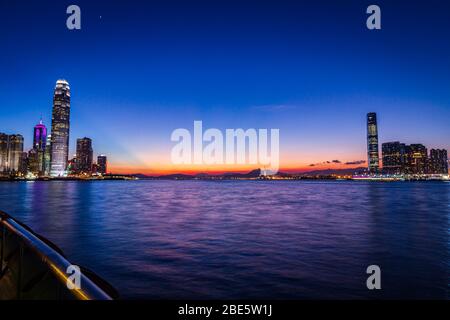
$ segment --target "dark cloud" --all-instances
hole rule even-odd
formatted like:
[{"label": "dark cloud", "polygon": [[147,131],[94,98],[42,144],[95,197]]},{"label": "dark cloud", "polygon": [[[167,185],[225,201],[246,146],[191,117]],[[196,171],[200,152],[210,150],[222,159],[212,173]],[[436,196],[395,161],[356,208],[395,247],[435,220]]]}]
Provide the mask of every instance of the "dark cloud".
[{"label": "dark cloud", "polygon": [[366,163],[366,161],[364,160],[356,160],[358,161],[352,161],[344,163],[347,165],[357,165]]},{"label": "dark cloud", "polygon": [[338,164],[342,162],[338,160],[337,160],[332,160],[332,163],[337,163]]}]

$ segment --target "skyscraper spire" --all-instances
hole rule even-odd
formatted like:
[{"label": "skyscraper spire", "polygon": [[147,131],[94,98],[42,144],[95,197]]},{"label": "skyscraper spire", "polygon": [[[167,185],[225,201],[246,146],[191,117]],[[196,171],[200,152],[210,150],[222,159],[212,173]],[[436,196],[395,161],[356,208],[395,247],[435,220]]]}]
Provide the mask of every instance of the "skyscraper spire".
[{"label": "skyscraper spire", "polygon": [[69,83],[65,80],[57,80],[54,92],[52,117],[51,140],[52,151],[51,154],[51,176],[57,177],[65,175],[68,163],[69,141],[70,119],[70,90]]}]

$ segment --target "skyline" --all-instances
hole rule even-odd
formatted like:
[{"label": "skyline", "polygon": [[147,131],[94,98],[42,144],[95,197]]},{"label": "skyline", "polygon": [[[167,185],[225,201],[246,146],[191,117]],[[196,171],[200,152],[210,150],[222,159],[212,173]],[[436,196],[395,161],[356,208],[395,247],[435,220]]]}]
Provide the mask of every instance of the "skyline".
[{"label": "skyline", "polygon": [[[280,128],[280,171],[304,171],[329,168],[351,168],[346,162],[356,163],[367,159],[364,120],[367,112],[378,112],[379,143],[401,140],[406,143],[421,143],[430,148],[450,149],[450,94],[449,90],[450,42],[444,34],[450,26],[443,13],[450,5],[436,2],[434,7],[423,8],[414,4],[407,7],[381,2],[383,13],[383,29],[374,33],[364,29],[364,6],[354,2],[344,5],[326,2],[329,11],[322,6],[301,3],[275,7],[267,3],[256,7],[231,2],[229,6],[219,4],[220,14],[206,3],[171,7],[165,4],[130,6],[123,8],[117,4],[79,2],[83,15],[82,31],[69,31],[64,27],[66,3],[56,4],[45,1],[38,5],[31,3],[27,11],[12,2],[0,11],[0,22],[9,32],[0,34],[0,38],[5,45],[5,58],[0,63],[3,72],[0,78],[0,104],[4,108],[0,120],[1,131],[10,134],[16,133],[24,135],[26,151],[32,147],[32,130],[41,116],[48,129],[51,123],[52,90],[56,79],[67,78],[72,90],[71,112],[70,155],[74,155],[76,138],[87,136],[94,140],[94,149],[109,156],[110,171],[118,173],[155,173],[246,171],[255,166],[212,166],[210,171],[204,166],[169,166],[171,148],[170,133],[177,128],[192,128],[193,121],[202,120],[206,127],[224,128]],[[17,37],[28,41],[16,41]]]}]

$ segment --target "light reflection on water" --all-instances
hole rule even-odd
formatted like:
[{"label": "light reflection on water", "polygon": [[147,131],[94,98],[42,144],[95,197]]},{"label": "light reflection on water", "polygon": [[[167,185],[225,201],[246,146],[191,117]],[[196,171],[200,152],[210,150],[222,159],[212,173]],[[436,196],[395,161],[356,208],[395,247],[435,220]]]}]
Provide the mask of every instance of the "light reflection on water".
[{"label": "light reflection on water", "polygon": [[[92,269],[114,285],[124,298],[359,298],[449,298],[450,243],[449,238],[450,183],[412,183],[269,181],[146,181],[72,182],[55,181],[27,183],[0,183],[0,208],[27,224],[62,248],[71,261]],[[379,264],[382,271],[382,291],[367,291],[365,286],[367,265]]]}]

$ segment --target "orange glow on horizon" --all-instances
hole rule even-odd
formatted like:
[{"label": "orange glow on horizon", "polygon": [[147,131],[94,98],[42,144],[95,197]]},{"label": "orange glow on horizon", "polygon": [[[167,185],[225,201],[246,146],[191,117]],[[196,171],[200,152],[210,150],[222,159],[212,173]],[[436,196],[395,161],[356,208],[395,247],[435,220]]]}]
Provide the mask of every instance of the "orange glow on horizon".
[{"label": "orange glow on horizon", "polygon": [[[233,172],[234,173],[247,173],[253,170],[260,169],[261,167],[257,165],[213,165],[209,166],[203,165],[165,165],[144,167],[120,165],[115,165],[111,164],[108,169],[108,172],[119,174],[142,174],[159,176],[157,175],[180,174],[190,174],[190,175],[202,173],[213,174],[220,174]],[[280,167],[279,172],[290,173],[302,173],[310,171],[333,169],[335,170],[342,169],[353,169],[363,167],[365,167],[365,164],[357,165],[347,165],[343,163],[322,163],[312,166],[308,164],[294,165],[285,165]]]}]

